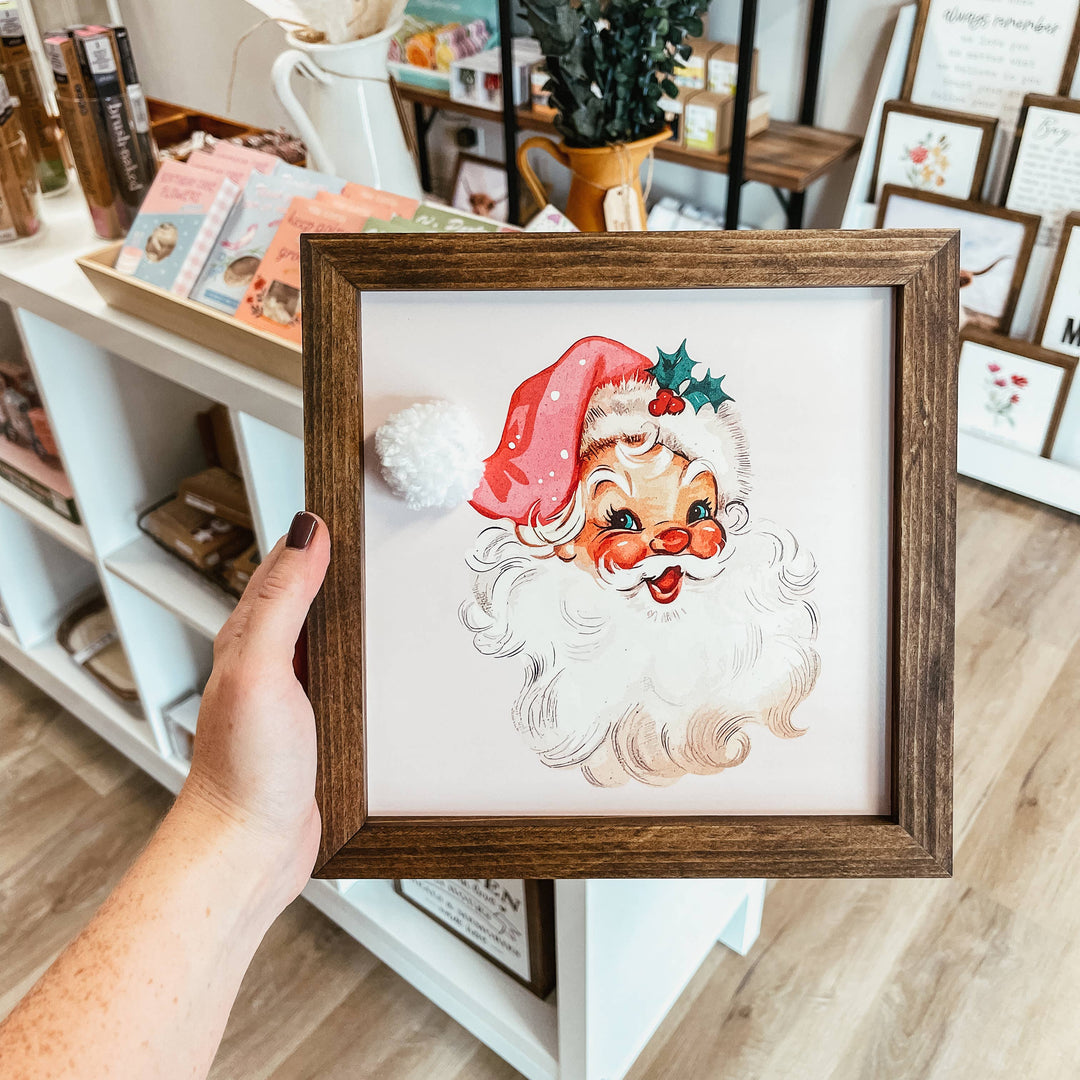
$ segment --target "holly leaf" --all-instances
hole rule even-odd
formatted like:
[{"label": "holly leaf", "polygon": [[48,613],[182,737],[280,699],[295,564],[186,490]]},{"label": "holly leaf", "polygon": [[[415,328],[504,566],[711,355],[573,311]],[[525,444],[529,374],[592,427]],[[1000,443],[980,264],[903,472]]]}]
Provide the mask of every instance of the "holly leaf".
[{"label": "holly leaf", "polygon": [[711,371],[707,371],[703,379],[691,379],[681,396],[694,407],[696,413],[706,404],[712,404],[716,409],[725,401],[734,399],[723,390],[721,384],[726,376],[712,377]]},{"label": "holly leaf", "polygon": [[646,370],[656,380],[658,387],[669,389],[677,393],[684,382],[690,378],[694,363],[685,350],[686,339],[682,343],[674,353],[667,353],[658,348],[659,359],[656,364]]}]

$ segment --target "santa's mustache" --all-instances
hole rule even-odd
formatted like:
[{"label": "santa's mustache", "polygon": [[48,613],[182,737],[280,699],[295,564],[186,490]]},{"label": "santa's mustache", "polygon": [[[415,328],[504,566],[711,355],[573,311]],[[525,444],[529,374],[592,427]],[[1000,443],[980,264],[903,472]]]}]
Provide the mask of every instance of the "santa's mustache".
[{"label": "santa's mustache", "polygon": [[632,592],[640,588],[646,581],[658,578],[671,568],[677,568],[687,577],[693,580],[703,581],[713,579],[719,575],[730,553],[730,543],[710,557],[701,557],[685,552],[677,555],[661,554],[649,556],[633,567],[608,567],[601,562],[597,564],[597,574],[603,582],[620,592]]}]

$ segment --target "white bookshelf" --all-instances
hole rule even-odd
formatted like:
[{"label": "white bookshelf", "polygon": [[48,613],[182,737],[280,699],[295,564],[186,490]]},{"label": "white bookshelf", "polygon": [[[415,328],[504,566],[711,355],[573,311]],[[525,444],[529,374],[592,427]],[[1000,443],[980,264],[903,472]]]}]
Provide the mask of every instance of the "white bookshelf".
[{"label": "white bookshelf", "polygon": [[[261,552],[269,549],[304,503],[301,393],[295,388],[105,305],[73,260],[97,247],[77,189],[44,203],[45,233],[31,242],[5,246],[0,254],[0,301],[12,306],[84,523],[75,526],[0,478],[0,598],[13,626],[0,626],[0,659],[17,669],[173,793],[183,784],[188,766],[172,755],[163,720],[164,709],[204,685],[212,664],[212,641],[234,603],[137,530],[138,513],[175,491],[179,480],[203,466],[194,415],[216,401],[229,408]],[[718,938],[743,953],[756,938],[765,884],[759,881],[564,881],[556,887],[558,988],[543,1002],[400,897],[388,881],[311,882],[304,897],[531,1080],[619,1080]],[[56,625],[77,599],[95,585],[105,592],[138,687],[139,701],[122,703],[75,664],[55,640]]]}]

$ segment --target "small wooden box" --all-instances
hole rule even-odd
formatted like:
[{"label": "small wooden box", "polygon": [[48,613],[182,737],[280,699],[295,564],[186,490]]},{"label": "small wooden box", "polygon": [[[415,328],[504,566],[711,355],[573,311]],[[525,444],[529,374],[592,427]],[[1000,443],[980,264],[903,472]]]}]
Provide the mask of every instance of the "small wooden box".
[{"label": "small wooden box", "polygon": [[257,369],[298,387],[302,385],[301,350],[299,345],[246,325],[230,316],[185,298],[181,298],[114,269],[116,258],[122,244],[117,242],[75,260],[109,305],[217,351],[238,362]]}]

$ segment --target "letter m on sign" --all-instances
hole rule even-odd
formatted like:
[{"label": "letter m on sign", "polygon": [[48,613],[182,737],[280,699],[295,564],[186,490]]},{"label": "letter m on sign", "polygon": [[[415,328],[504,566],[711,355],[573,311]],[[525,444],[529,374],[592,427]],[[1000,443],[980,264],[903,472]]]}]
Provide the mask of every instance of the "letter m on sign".
[{"label": "letter m on sign", "polygon": [[1063,332],[1062,340],[1062,344],[1076,346],[1080,346],[1080,326],[1076,325],[1074,318],[1069,317]]}]

